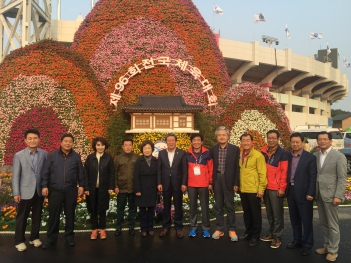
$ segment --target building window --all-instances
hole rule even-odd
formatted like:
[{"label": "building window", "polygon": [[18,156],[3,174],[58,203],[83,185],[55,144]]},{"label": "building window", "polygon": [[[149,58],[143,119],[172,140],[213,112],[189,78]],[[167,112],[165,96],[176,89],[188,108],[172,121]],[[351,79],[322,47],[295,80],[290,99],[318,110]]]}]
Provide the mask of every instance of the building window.
[{"label": "building window", "polygon": [[168,117],[156,117],[155,123],[155,127],[158,128],[170,128],[170,118]]},{"label": "building window", "polygon": [[150,128],[150,117],[136,117],[135,122],[136,129],[137,128]]},{"label": "building window", "polygon": [[187,118],[185,117],[179,117],[179,127],[187,127]]},{"label": "building window", "polygon": [[292,105],[292,112],[302,112],[303,107],[301,106]]},{"label": "building window", "polygon": [[313,108],[309,107],[309,114],[315,114],[315,108]]}]

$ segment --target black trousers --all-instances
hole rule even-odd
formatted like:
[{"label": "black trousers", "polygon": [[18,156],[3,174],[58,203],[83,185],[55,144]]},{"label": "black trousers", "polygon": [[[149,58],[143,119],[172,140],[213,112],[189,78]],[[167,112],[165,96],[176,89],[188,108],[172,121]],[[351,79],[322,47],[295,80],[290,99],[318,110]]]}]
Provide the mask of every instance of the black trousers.
[{"label": "black trousers", "polygon": [[140,207],[139,217],[140,221],[141,232],[146,232],[153,231],[153,226],[154,212],[154,208],[156,207]]},{"label": "black trousers", "polygon": [[39,197],[36,191],[34,195],[31,199],[25,200],[22,199],[19,204],[18,207],[15,226],[15,241],[16,245],[20,244],[25,242],[25,232],[27,224],[27,220],[31,210],[32,212],[32,224],[30,237],[30,241],[32,241],[39,238],[39,234],[41,219],[42,209],[43,205],[44,197]]},{"label": "black trousers", "polygon": [[106,211],[98,213],[98,208],[99,192],[99,188],[96,188],[95,191],[95,203],[94,201],[95,206],[93,210],[93,213],[91,213],[91,218],[92,230],[99,229],[105,229],[106,227]]},{"label": "black trousers", "polygon": [[245,234],[247,234],[256,239],[260,238],[262,227],[261,203],[261,199],[257,197],[257,193],[240,193],[241,200],[242,206],[244,213],[243,215],[245,227],[246,229]]},{"label": "black trousers", "polygon": [[290,186],[289,191],[287,198],[289,210],[290,219],[293,231],[294,242],[301,244],[306,248],[312,248],[314,244],[313,225],[313,201],[308,201],[307,198],[304,202],[300,202],[296,199],[295,192],[295,186]]},{"label": "black trousers", "polygon": [[56,243],[58,236],[59,232],[60,218],[61,211],[63,205],[65,217],[65,232],[64,236],[66,240],[70,240],[74,239],[74,230],[75,214],[75,210],[77,202],[78,189],[75,187],[62,191],[57,191],[53,190],[49,191],[49,221],[47,234],[48,242],[52,243]]},{"label": "black trousers", "polygon": [[177,191],[174,190],[173,187],[171,180],[170,181],[170,185],[168,189],[168,191],[163,191],[164,208],[163,215],[163,228],[168,229],[170,229],[171,225],[171,200],[173,196],[173,201],[175,210],[174,215],[174,222],[175,228],[176,230],[180,230],[183,228],[183,224],[182,220],[183,216],[182,206],[183,194],[181,190]]}]

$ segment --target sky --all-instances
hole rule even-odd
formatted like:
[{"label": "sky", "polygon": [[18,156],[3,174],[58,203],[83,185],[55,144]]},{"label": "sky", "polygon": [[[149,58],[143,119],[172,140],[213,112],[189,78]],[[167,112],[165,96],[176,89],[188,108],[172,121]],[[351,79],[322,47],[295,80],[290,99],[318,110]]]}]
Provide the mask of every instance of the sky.
[{"label": "sky", "polygon": [[[193,0],[208,25],[216,31],[220,30],[220,38],[249,43],[255,40],[259,41],[261,45],[268,45],[262,42],[261,36],[266,35],[277,38],[280,42],[278,46],[275,45],[271,47],[283,50],[287,47],[291,49],[293,53],[308,56],[311,54],[316,54],[318,49],[326,49],[327,41],[330,48],[337,48],[340,54],[339,67],[349,80],[349,87],[351,84],[351,68],[344,69],[343,62],[344,57],[351,63],[351,36],[350,32],[351,24],[351,0],[335,0],[331,1],[323,0]],[[75,20],[80,13],[84,18],[90,11],[91,5],[91,0],[61,0],[61,20]],[[339,109],[351,111],[351,92],[349,92],[350,96],[332,105],[332,109]],[[268,22],[253,24],[253,13],[262,13]],[[309,32],[323,33],[323,38],[319,39],[309,40]],[[52,18],[57,19],[57,0],[52,0]],[[223,15],[213,15],[214,3],[223,10]],[[285,26],[286,22],[288,26],[291,38],[286,41]]]}]

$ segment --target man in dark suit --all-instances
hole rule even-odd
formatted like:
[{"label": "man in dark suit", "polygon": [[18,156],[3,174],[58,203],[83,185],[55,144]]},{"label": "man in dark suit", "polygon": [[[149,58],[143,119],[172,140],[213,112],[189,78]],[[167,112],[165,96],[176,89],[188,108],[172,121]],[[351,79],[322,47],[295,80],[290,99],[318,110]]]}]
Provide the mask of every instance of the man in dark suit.
[{"label": "man in dark suit", "polygon": [[47,156],[47,152],[38,148],[40,140],[40,134],[38,130],[34,129],[28,129],[24,135],[27,148],[18,152],[14,155],[13,164],[12,191],[15,202],[19,204],[16,218],[15,235],[15,241],[17,250],[22,251],[26,250],[25,239],[25,232],[30,211],[32,211],[32,225],[30,239],[29,243],[39,248],[42,244],[39,238],[39,234],[44,197],[42,196],[40,183],[41,181],[41,176]]},{"label": "man in dark suit", "polygon": [[230,132],[225,126],[219,126],[216,131],[215,134],[218,144],[212,147],[210,150],[213,160],[214,165],[213,170],[213,179],[212,179],[215,202],[216,224],[216,230],[211,237],[214,239],[218,239],[224,235],[224,218],[223,209],[225,203],[227,214],[227,227],[231,241],[239,241],[236,233],[234,203],[234,192],[237,192],[239,187],[239,162],[240,152],[238,147],[229,143],[228,143]]},{"label": "man in dark suit", "polygon": [[292,152],[289,156],[288,161],[288,167],[287,188],[286,192],[289,209],[290,219],[293,230],[293,235],[294,239],[291,243],[287,245],[287,249],[294,249],[304,247],[301,254],[304,256],[309,256],[314,243],[313,234],[313,199],[315,196],[316,178],[317,174],[316,165],[316,157],[312,154],[304,150],[303,151],[304,143],[304,137],[301,133],[295,132],[290,137]]},{"label": "man in dark suit", "polygon": [[163,192],[164,207],[163,216],[163,229],[160,234],[160,237],[166,236],[168,233],[171,226],[171,216],[170,212],[171,208],[171,202],[172,196],[175,209],[174,221],[177,238],[182,238],[183,234],[182,230],[183,226],[182,217],[183,219],[182,202],[183,193],[187,190],[187,170],[186,151],[176,148],[177,136],[173,133],[169,133],[165,139],[168,148],[159,152],[157,178],[158,190]]}]

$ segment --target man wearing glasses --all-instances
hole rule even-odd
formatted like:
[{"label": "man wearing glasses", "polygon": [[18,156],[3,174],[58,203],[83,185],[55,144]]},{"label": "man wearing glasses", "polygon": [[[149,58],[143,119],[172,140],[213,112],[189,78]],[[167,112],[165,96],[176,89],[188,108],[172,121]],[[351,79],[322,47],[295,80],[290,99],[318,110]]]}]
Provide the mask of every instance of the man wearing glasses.
[{"label": "man wearing glasses", "polygon": [[270,248],[279,248],[281,244],[281,238],[284,228],[284,218],[283,201],[287,184],[288,162],[288,153],[279,146],[279,141],[280,133],[276,130],[271,130],[267,132],[267,145],[262,148],[262,152],[265,158],[267,170],[267,184],[264,196],[264,201],[266,208],[267,217],[269,224],[269,233],[264,237],[260,237],[261,241],[271,242]]}]

